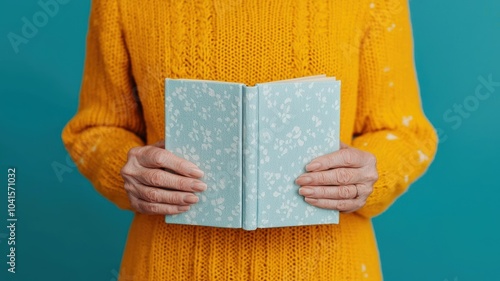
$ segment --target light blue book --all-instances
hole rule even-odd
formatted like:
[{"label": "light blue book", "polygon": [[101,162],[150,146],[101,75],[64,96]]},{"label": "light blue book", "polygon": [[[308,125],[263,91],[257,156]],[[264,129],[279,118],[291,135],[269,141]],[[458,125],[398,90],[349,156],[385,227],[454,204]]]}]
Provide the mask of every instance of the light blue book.
[{"label": "light blue book", "polygon": [[166,223],[250,229],[338,223],[339,211],[317,208],[305,202],[303,196],[299,195],[295,179],[305,171],[305,166],[315,157],[330,153],[339,149],[340,115],[340,80],[322,75],[260,84],[251,87],[240,83],[179,79],[166,79],[165,86],[165,135],[166,149],[196,164],[205,174],[201,180],[207,184],[207,190],[197,194],[201,200],[183,214],[165,216]]}]

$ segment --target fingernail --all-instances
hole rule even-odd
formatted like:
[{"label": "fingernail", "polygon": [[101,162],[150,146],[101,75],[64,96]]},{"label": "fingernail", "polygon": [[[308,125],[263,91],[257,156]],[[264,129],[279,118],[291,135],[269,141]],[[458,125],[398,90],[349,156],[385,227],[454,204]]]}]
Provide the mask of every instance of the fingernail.
[{"label": "fingernail", "polygon": [[307,165],[306,166],[306,170],[309,171],[315,170],[321,167],[321,164],[317,162],[313,162]]},{"label": "fingernail", "polygon": [[196,191],[201,192],[206,190],[207,189],[207,185],[205,183],[201,182],[193,182],[191,188],[192,186],[193,191]]},{"label": "fingernail", "polygon": [[179,206],[178,209],[180,211],[185,212],[183,211],[188,211],[190,208],[190,206]]},{"label": "fingernail", "polygon": [[315,203],[319,200],[318,199],[307,197],[305,197],[304,200],[308,203]]},{"label": "fingernail", "polygon": [[197,168],[191,168],[188,173],[188,174],[197,178],[199,178],[203,176],[204,174],[205,173],[201,170]]},{"label": "fingernail", "polygon": [[299,194],[303,196],[310,196],[315,192],[312,189],[308,188],[300,188],[299,190]]},{"label": "fingernail", "polygon": [[192,194],[190,194],[185,196],[184,195],[184,200],[182,200],[186,203],[191,204],[197,203],[199,200],[200,199],[196,196]]},{"label": "fingernail", "polygon": [[304,177],[299,177],[296,181],[297,184],[299,185],[303,185],[308,184],[312,182],[312,178],[307,176],[302,176]]}]

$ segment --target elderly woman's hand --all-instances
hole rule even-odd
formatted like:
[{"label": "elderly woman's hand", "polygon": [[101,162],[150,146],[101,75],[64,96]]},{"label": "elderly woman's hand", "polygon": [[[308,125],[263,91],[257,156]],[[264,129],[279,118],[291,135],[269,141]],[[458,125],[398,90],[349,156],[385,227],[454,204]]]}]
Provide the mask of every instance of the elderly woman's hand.
[{"label": "elderly woman's hand", "polygon": [[296,178],[296,183],[301,186],[298,193],[305,197],[305,201],[312,205],[322,208],[337,210],[345,212],[353,212],[364,206],[368,197],[372,193],[374,184],[378,178],[376,166],[376,159],[373,154],[351,147],[341,143],[341,149],[335,152],[314,159],[305,167],[308,172]]},{"label": "elderly woman's hand", "polygon": [[184,159],[178,157],[164,149],[164,140],[153,145],[132,148],[128,154],[128,161],[121,170],[121,174],[125,181],[124,187],[127,192],[132,208],[136,211],[141,213],[162,215],[171,214],[177,214],[189,210],[190,206],[199,200],[197,196],[192,193],[204,191],[208,186],[198,179],[203,176],[203,172],[194,164]]}]

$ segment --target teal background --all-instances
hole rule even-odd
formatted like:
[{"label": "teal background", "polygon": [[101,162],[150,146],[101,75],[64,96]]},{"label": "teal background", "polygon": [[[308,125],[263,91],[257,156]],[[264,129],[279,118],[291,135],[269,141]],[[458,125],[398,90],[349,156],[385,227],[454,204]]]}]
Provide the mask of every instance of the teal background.
[{"label": "teal background", "polygon": [[[15,53],[7,38],[9,32],[21,33],[22,17],[31,18],[40,8],[35,1],[11,1],[2,3],[0,11],[0,178],[3,182],[0,194],[0,280],[92,280],[115,281],[131,215],[116,208],[96,193],[90,184],[76,170],[60,140],[60,131],[76,110],[81,79],[89,8],[88,1],[68,1],[38,32],[28,43],[19,46],[19,53]],[[437,156],[430,170],[385,213],[374,220],[386,280],[461,280],[500,280],[499,264],[500,258],[500,206],[499,161],[500,127],[499,123],[500,87],[496,87],[489,97],[481,102],[459,126],[442,116],[447,110],[470,99],[479,83],[478,77],[491,75],[494,81],[500,81],[500,2],[496,0],[435,1],[421,0],[410,2],[415,41],[415,53],[423,104],[428,117],[439,130],[441,139]],[[17,274],[7,274],[6,208],[7,167],[15,167],[17,171]],[[65,167],[65,171],[59,179],[52,166]]]}]

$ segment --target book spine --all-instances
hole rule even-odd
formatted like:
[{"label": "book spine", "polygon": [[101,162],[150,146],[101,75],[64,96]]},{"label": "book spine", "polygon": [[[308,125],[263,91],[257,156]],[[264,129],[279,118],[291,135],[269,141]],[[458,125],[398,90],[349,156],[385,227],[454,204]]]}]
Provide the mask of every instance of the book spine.
[{"label": "book spine", "polygon": [[243,151],[243,189],[242,193],[243,197],[242,202],[243,206],[242,211],[242,225],[244,230],[255,230],[257,227],[257,222],[258,216],[257,212],[258,208],[258,170],[257,172],[258,164],[258,92],[257,87],[243,87],[243,135],[242,139]]}]

